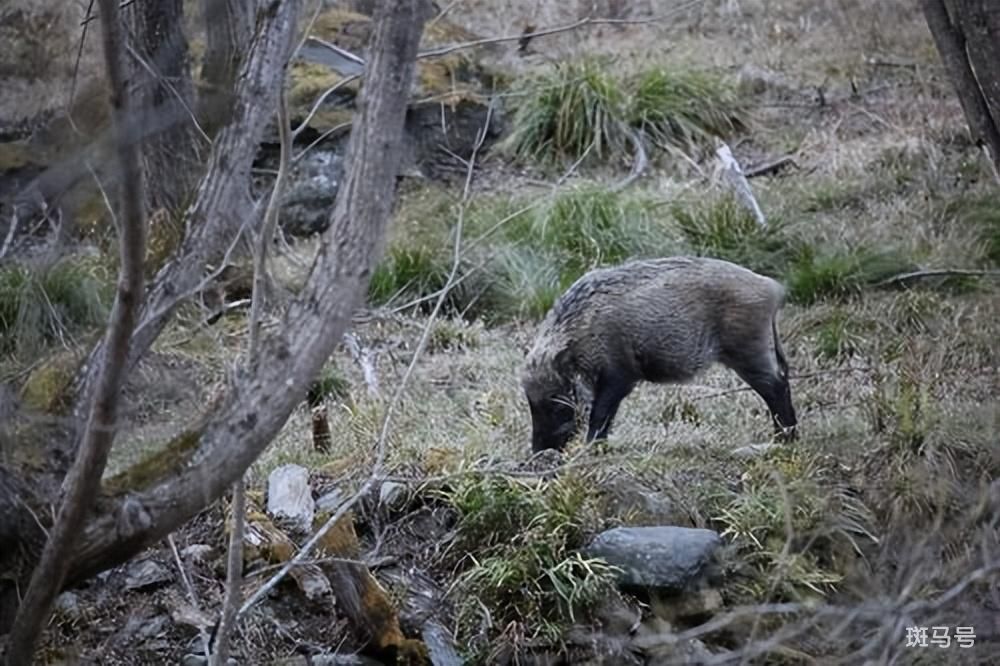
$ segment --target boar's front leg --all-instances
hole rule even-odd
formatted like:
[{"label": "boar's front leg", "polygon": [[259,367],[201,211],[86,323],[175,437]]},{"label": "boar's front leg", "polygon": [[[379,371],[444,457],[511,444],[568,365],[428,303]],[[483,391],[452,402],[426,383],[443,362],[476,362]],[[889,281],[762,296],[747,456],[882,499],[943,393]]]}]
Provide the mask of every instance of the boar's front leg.
[{"label": "boar's front leg", "polygon": [[613,372],[602,374],[597,383],[594,390],[594,398],[591,406],[587,442],[606,439],[621,402],[628,396],[635,386],[635,382],[629,381],[620,374]]}]

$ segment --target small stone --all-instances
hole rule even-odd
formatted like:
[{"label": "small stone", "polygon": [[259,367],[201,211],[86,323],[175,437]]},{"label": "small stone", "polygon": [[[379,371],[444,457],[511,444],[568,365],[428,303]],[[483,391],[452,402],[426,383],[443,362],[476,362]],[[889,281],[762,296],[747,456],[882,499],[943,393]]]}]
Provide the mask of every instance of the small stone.
[{"label": "small stone", "polygon": [[57,596],[53,604],[55,611],[69,618],[76,618],[80,616],[79,598],[74,592],[66,591]]},{"label": "small stone", "polygon": [[765,442],[765,443],[752,444],[737,448],[732,451],[732,455],[741,458],[753,458],[763,454],[773,449],[776,445],[772,443]]},{"label": "small stone", "polygon": [[603,558],[610,564],[624,570],[619,576],[619,583],[626,587],[639,587],[658,588],[669,591],[680,591],[690,587],[706,573],[721,542],[719,535],[711,530],[669,526],[650,527],[625,527],[612,529],[599,534],[585,550],[587,556]]},{"label": "small stone", "polygon": [[277,468],[269,474],[268,483],[267,512],[274,518],[290,522],[292,526],[304,532],[310,532],[315,512],[315,503],[312,497],[308,470],[300,465],[288,464]]},{"label": "small stone", "polygon": [[405,502],[407,494],[407,487],[405,484],[391,481],[385,481],[380,485],[379,494],[379,502],[380,506],[390,509],[399,509]]},{"label": "small stone", "polygon": [[331,513],[335,511],[344,500],[344,494],[341,490],[334,489],[320,497],[315,503],[315,507],[318,512]]},{"label": "small stone", "polygon": [[180,554],[186,559],[196,562],[204,562],[213,558],[214,554],[214,548],[206,544],[192,544],[183,549]]},{"label": "small stone", "polygon": [[146,590],[164,585],[171,582],[173,578],[167,568],[156,561],[151,559],[146,559],[132,564],[127,568],[124,586],[128,591]]}]

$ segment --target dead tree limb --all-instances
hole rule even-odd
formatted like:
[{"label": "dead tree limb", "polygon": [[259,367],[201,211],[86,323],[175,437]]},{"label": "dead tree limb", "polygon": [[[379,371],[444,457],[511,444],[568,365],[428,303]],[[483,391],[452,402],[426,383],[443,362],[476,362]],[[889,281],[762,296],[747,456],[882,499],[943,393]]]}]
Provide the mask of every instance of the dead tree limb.
[{"label": "dead tree limb", "polygon": [[[272,117],[277,91],[274,83],[275,73],[285,65],[292,41],[291,11],[297,11],[298,1],[288,4],[282,3],[272,12],[262,12],[255,39],[250,46],[235,89],[230,120],[216,136],[197,198],[185,215],[185,238],[176,254],[157,274],[152,281],[130,344],[128,370],[133,369],[162,331],[178,305],[201,285],[203,266],[216,264],[240,235],[262,212],[249,195],[250,172],[267,122]],[[80,414],[96,382],[97,361],[104,353],[102,344],[93,351],[77,382],[75,412]]]},{"label": "dead tree limb", "polygon": [[31,663],[35,647],[51,610],[51,605],[66,579],[82,523],[90,510],[98,493],[116,430],[119,398],[127,372],[129,346],[143,292],[143,266],[146,239],[143,215],[143,197],[138,147],[125,136],[131,106],[128,95],[123,24],[117,0],[100,0],[104,55],[111,92],[112,121],[116,137],[117,160],[122,173],[122,213],[118,218],[119,251],[121,264],[115,301],[96,375],[97,379],[81,443],[63,486],[64,492],[58,513],[15,619],[8,644],[6,663],[14,666]]},{"label": "dead tree limb", "polygon": [[737,199],[750,211],[760,227],[767,227],[767,221],[738,162],[733,155],[729,145],[719,141],[716,151],[721,163],[721,170],[724,178],[732,190]]},{"label": "dead tree limb", "polygon": [[793,155],[787,155],[765,162],[759,165],[745,170],[744,174],[747,179],[774,174],[782,170],[788,166],[798,167]]}]

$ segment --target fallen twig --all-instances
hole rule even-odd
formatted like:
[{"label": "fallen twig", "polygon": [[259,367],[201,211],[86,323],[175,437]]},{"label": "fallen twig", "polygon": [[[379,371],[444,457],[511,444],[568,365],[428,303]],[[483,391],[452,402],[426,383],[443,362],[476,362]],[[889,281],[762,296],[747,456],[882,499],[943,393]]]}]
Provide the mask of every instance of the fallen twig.
[{"label": "fallen twig", "polygon": [[761,176],[774,174],[782,170],[789,165],[798,168],[798,164],[795,161],[793,155],[785,155],[744,171],[744,175],[748,179]]},{"label": "fallen twig", "polygon": [[[171,550],[180,576],[190,602],[196,611],[202,612],[197,594],[190,580],[183,562],[180,557],[173,535],[168,535],[167,540]],[[202,645],[203,652],[207,661],[210,657],[210,639],[204,627],[199,624],[198,630]]]},{"label": "fallen twig", "polygon": [[1000,270],[980,269],[929,269],[903,273],[892,276],[876,283],[875,286],[901,285],[911,281],[935,277],[1000,277]]},{"label": "fallen twig", "polygon": [[767,227],[767,221],[738,162],[733,155],[729,146],[720,141],[715,151],[720,160],[722,173],[737,198],[752,214],[760,227]]},{"label": "fallen twig", "polygon": [[648,159],[644,144],[643,135],[638,130],[630,129],[628,135],[635,149],[635,155],[633,165],[629,175],[611,189],[616,192],[620,192],[636,181],[645,171],[648,165]]}]

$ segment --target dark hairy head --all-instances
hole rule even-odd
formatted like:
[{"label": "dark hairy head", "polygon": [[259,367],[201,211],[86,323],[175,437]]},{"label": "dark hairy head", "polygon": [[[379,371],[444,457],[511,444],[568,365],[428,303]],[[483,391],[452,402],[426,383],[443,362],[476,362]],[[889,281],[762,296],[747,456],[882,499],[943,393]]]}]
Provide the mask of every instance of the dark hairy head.
[{"label": "dark hairy head", "polygon": [[534,366],[527,369],[523,377],[522,383],[529,405],[532,423],[532,451],[537,452],[549,449],[562,450],[577,432],[577,398],[574,384],[571,378],[559,371],[559,364],[555,362],[548,366]]}]

